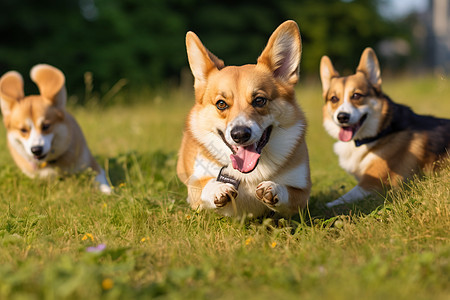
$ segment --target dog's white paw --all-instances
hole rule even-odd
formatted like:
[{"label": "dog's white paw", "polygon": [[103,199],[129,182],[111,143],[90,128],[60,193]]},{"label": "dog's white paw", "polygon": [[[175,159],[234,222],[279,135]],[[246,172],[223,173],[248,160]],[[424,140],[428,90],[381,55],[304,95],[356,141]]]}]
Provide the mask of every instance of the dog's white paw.
[{"label": "dog's white paw", "polygon": [[272,208],[278,206],[283,203],[287,203],[289,195],[287,189],[283,186],[275,183],[271,181],[262,181],[256,188],[255,194],[258,199],[263,202],[267,206]]},{"label": "dog's white paw", "polygon": [[99,187],[100,191],[105,194],[110,195],[112,193],[112,189],[109,185],[105,184],[100,184]]},{"label": "dog's white paw", "polygon": [[340,198],[339,198],[333,201],[326,203],[325,205],[329,208],[335,207],[335,206],[347,203],[349,202],[346,202],[342,197]]},{"label": "dog's white paw", "polygon": [[325,204],[329,208],[331,208],[338,205],[345,204],[350,204],[363,199],[368,196],[371,195],[371,192],[357,185],[349,191],[349,192],[335,200]]},{"label": "dog's white paw", "polygon": [[112,189],[109,185],[108,180],[107,182],[106,176],[104,170],[100,170],[102,171],[98,174],[97,175],[95,179],[98,184],[99,190],[103,193],[108,195],[112,193]]},{"label": "dog's white paw", "polygon": [[202,202],[202,206],[205,208],[218,208],[223,207],[234,199],[238,196],[238,192],[233,185],[226,183],[218,182],[214,179],[210,180],[203,189],[201,196]]}]

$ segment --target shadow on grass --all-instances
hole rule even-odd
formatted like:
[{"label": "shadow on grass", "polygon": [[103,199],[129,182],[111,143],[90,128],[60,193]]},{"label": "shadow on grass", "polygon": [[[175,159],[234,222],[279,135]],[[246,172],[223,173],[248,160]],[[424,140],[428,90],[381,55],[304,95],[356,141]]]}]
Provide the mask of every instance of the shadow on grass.
[{"label": "shadow on grass", "polygon": [[[385,196],[379,195],[375,195],[367,197],[361,200],[354,203],[348,204],[343,204],[330,208],[325,205],[330,199],[338,199],[338,193],[333,191],[328,193],[320,192],[310,198],[309,211],[311,218],[315,218],[326,219],[340,215],[364,215],[369,214],[381,206],[383,206],[386,200]],[[327,201],[322,200],[327,198]]]},{"label": "shadow on grass", "polygon": [[114,186],[126,185],[136,187],[142,186],[145,187],[159,187],[159,189],[168,188],[172,185],[176,176],[175,165],[176,167],[176,153],[168,153],[161,151],[157,151],[149,153],[141,153],[134,151],[124,153],[120,154],[115,157],[109,158],[105,164],[105,169],[111,181]]},{"label": "shadow on grass", "polygon": [[[132,151],[121,154],[109,159],[105,168],[113,185],[119,188],[123,186],[134,191],[142,191],[142,195],[151,195],[157,197],[164,195],[175,198],[178,202],[183,202],[186,196],[186,188],[179,180],[176,175],[176,162],[177,156],[175,152],[164,152],[159,150],[149,153],[141,153]],[[352,204],[345,204],[330,208],[326,207],[325,203],[335,199],[344,193],[342,187],[331,188],[326,191],[319,191],[314,192],[310,199],[308,208],[299,214],[294,215],[291,219],[295,222],[303,222],[310,226],[316,220],[325,220],[332,219],[338,216],[354,216],[367,215],[384,205],[386,198],[382,196],[373,196]],[[263,223],[265,219],[269,218],[273,220],[277,223],[282,217],[275,215],[271,215],[264,218],[253,219],[249,222]],[[134,197],[140,195],[132,192]]]}]

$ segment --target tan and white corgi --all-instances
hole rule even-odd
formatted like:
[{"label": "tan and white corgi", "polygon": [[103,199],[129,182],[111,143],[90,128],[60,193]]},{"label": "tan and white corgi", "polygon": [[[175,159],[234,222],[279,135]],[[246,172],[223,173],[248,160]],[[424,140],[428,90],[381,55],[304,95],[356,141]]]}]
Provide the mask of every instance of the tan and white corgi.
[{"label": "tan and white corgi", "polygon": [[335,143],[334,150],[339,157],[339,162],[342,168],[357,178],[359,184],[339,198],[327,204],[328,207],[346,203],[350,203],[363,198],[375,191],[382,192],[384,188],[396,186],[401,182],[424,170],[433,170],[441,159],[448,156],[450,148],[450,120],[415,114],[409,107],[394,102],[382,92],[379,62],[374,51],[370,48],[366,48],[363,52],[355,74],[348,76],[340,77],[327,56],[321,57],[320,72],[325,102],[323,109],[323,124],[328,133],[339,141]]},{"label": "tan and white corgi", "polygon": [[299,68],[301,52],[301,39],[297,24],[292,21],[286,21],[275,30],[256,63],[240,66],[225,66],[223,62],[206,49],[194,32],[187,32],[186,41],[189,64],[195,79],[195,104],[188,116],[179,155],[177,169],[178,177],[188,186],[188,196],[187,200],[193,209],[216,209],[219,213],[230,216],[250,215],[255,217],[265,215],[273,211],[282,216],[290,216],[306,206],[311,188],[308,153],[305,141],[306,125],[305,116],[296,101],[294,87],[299,78]]},{"label": "tan and white corgi", "polygon": [[92,156],[89,150],[80,127],[75,120],[65,109],[66,99],[65,78],[63,73],[57,68],[44,64],[40,64],[33,67],[30,72],[31,79],[35,82],[39,89],[40,95],[34,95],[24,96],[24,85],[22,76],[17,71],[9,71],[0,78],[0,87],[1,109],[3,116],[3,120],[7,130],[7,141],[10,152],[15,162],[22,171],[30,177],[46,178],[67,173],[75,173],[91,167],[97,173],[96,180],[99,184],[100,190],[105,193],[110,193],[111,189],[105,177],[105,173]]}]

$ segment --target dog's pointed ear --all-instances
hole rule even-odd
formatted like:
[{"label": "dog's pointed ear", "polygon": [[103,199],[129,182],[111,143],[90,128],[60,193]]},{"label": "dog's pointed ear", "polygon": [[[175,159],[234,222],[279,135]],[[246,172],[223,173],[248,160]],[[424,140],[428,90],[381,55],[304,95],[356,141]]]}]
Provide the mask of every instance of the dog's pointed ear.
[{"label": "dog's pointed ear", "polygon": [[330,87],[331,79],[334,77],[339,77],[339,74],[335,69],[332,63],[330,58],[328,56],[324,56],[321,58],[320,67],[320,76],[322,84],[323,94],[324,95],[326,95]]},{"label": "dog's pointed ear", "polygon": [[197,89],[205,85],[209,74],[213,69],[220,70],[225,66],[223,61],[218,58],[207,49],[204,46],[196,34],[190,31],[186,35],[186,46],[189,64],[193,75],[195,79],[195,88]]},{"label": "dog's pointed ear", "polygon": [[299,78],[299,73],[301,53],[302,48],[300,32],[296,22],[292,21],[286,21],[279,26],[272,34],[265,48],[258,59],[258,64],[262,64],[267,66],[271,70],[275,77],[293,85],[296,84]]},{"label": "dog's pointed ear", "polygon": [[63,73],[58,69],[52,66],[45,64],[38,64],[31,69],[30,74],[31,79],[35,82],[39,89],[41,96],[47,99],[55,106],[59,108],[64,108],[66,103],[67,93],[66,95],[65,81],[65,77]]},{"label": "dog's pointed ear", "polygon": [[382,81],[381,79],[379,62],[375,53],[372,48],[368,47],[363,52],[358,66],[356,71],[360,71],[364,73],[366,77],[372,85],[374,87],[378,90],[381,90],[381,85]]},{"label": "dog's pointed ear", "polygon": [[4,119],[5,124],[7,123],[7,119],[9,116],[14,105],[20,100],[24,98],[24,85],[22,76],[18,72],[14,71],[9,71],[3,75],[0,79],[0,97],[1,109]]}]

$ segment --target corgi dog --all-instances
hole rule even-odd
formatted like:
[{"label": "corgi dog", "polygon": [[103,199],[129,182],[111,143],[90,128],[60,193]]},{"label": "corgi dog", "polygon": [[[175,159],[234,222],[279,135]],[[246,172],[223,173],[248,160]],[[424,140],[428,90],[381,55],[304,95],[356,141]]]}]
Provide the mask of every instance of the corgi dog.
[{"label": "corgi dog", "polygon": [[205,48],[195,33],[189,31],[186,36],[187,54],[191,70],[194,76],[195,103],[188,116],[179,154],[177,169],[178,176],[188,187],[188,201],[193,209],[213,209],[226,216],[243,216],[256,217],[276,213],[281,216],[290,216],[306,206],[309,196],[311,187],[308,152],[305,141],[306,123],[304,114],[296,102],[294,87],[299,78],[299,68],[301,52],[301,39],[297,24],[293,21],[286,21],[273,32],[265,48],[255,64],[239,66],[228,66]]},{"label": "corgi dog", "polygon": [[379,62],[373,49],[367,47],[363,52],[355,74],[341,77],[334,68],[330,59],[326,56],[321,57],[320,72],[325,103],[323,107],[323,124],[326,130],[330,135],[338,140],[334,146],[334,151],[338,155],[340,166],[348,172],[356,177],[358,184],[347,193],[336,200],[327,203],[328,208],[345,203],[350,203],[363,198],[374,192],[382,192],[386,188],[398,186],[401,182],[424,170],[434,170],[449,153],[450,147],[450,120],[415,114],[409,107],[394,102],[382,92]]},{"label": "corgi dog", "polygon": [[97,174],[96,179],[102,192],[109,194],[112,190],[106,179],[104,170],[100,167],[91,154],[79,126],[75,120],[65,109],[66,100],[65,77],[60,70],[52,66],[44,64],[38,64],[31,69],[30,76],[38,87],[40,95],[24,96],[24,84],[22,76],[17,71],[9,71],[0,78],[0,98],[4,124],[7,131],[7,143],[13,159],[22,172],[32,178],[46,178],[61,174],[78,172],[91,167]]}]

